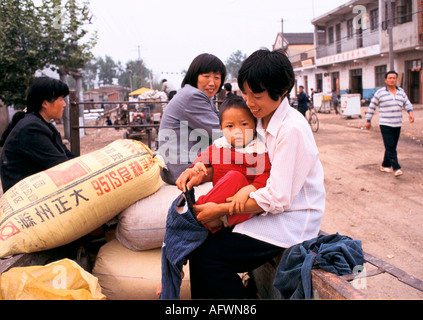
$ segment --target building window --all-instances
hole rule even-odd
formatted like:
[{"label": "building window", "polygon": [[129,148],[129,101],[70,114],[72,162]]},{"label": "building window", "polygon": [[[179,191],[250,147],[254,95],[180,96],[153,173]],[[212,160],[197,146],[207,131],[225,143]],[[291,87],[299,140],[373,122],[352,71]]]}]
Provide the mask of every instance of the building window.
[{"label": "building window", "polygon": [[307,59],[308,58],[308,54],[306,53],[301,53],[300,55],[300,59],[303,60]]},{"label": "building window", "polygon": [[379,24],[379,14],[378,9],[377,9],[370,11],[370,21],[371,29],[372,31],[377,30],[378,30]]},{"label": "building window", "polygon": [[387,66],[385,65],[381,65],[383,66],[376,66],[375,69],[375,84],[376,88],[384,87],[385,85],[385,75],[387,71]]},{"label": "building window", "polygon": [[326,45],[326,28],[324,27],[318,26],[316,32],[317,30],[317,38],[318,44],[319,46],[323,46]]},{"label": "building window", "polygon": [[333,44],[334,42],[334,29],[333,27],[329,27],[328,30],[328,40],[329,44]]},{"label": "building window", "polygon": [[[389,25],[389,21],[388,6],[388,2],[385,2],[385,21],[383,21],[383,29],[385,30]],[[391,3],[392,19],[392,26],[396,25],[397,21],[395,16],[396,14],[395,6],[395,2],[393,2]]]},{"label": "building window", "polygon": [[347,36],[348,38],[352,38],[354,34],[353,23],[353,19],[347,21]]},{"label": "building window", "polygon": [[398,24],[401,24],[412,21],[412,0],[401,0],[400,2],[399,0],[399,4],[397,7],[397,20]]},{"label": "building window", "polygon": [[363,30],[362,28],[358,28],[356,32],[357,48],[362,48],[363,46]]},{"label": "building window", "polygon": [[341,24],[336,24],[336,53],[341,53]]}]

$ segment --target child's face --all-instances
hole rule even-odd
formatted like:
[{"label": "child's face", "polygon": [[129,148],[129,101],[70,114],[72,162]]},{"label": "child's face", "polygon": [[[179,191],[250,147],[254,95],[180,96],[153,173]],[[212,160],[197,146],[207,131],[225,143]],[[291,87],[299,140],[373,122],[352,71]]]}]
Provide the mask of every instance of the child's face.
[{"label": "child's face", "polygon": [[244,85],[243,97],[246,103],[254,117],[263,119],[263,126],[266,128],[273,114],[280,104],[282,99],[281,96],[276,102],[268,94],[267,90],[263,92],[259,93],[254,93],[249,87],[247,82],[245,82]]},{"label": "child's face", "polygon": [[255,130],[255,120],[253,116],[247,110],[235,107],[231,107],[224,111],[222,118],[221,129],[226,139],[232,146],[237,147],[242,147],[246,145],[254,138]]}]

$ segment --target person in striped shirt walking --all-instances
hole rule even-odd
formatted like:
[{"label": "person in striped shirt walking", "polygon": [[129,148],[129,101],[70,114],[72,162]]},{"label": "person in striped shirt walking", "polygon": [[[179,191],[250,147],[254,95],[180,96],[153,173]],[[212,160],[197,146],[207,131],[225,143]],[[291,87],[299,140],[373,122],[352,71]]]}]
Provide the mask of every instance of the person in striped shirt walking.
[{"label": "person in striped shirt walking", "polygon": [[397,150],[397,146],[400,135],[402,123],[402,111],[403,107],[408,113],[408,117],[411,124],[414,122],[413,106],[412,105],[403,89],[397,86],[398,73],[394,71],[390,71],[385,74],[385,87],[378,90],[373,97],[366,113],[366,118],[367,122],[365,127],[369,130],[371,127],[371,121],[377,107],[379,107],[379,124],[385,148],[385,152],[383,161],[380,167],[380,171],[389,173],[393,171],[396,177],[397,177],[403,174],[398,161]]}]

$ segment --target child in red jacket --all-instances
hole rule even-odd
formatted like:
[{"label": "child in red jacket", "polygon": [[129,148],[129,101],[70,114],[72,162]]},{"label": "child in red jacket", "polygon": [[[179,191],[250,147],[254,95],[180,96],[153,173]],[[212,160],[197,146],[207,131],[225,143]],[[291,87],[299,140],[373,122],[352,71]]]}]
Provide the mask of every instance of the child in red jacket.
[{"label": "child in red jacket", "polygon": [[[249,197],[250,193],[265,186],[270,174],[270,163],[265,144],[256,134],[256,118],[252,115],[243,98],[236,96],[232,96],[224,101],[219,109],[219,116],[220,126],[224,136],[218,139],[195,159],[192,166],[185,171],[181,176],[188,175],[196,181],[195,185],[208,181],[213,181],[213,188],[205,195],[199,197],[195,204],[201,204],[209,202],[222,203],[230,201],[233,208],[242,208]],[[250,218],[251,214],[235,214],[222,217],[206,223],[205,227],[214,232],[218,231],[223,225],[230,226],[240,223]],[[185,191],[185,184],[181,185],[181,181],[188,181],[185,179],[177,179],[176,184],[181,190]]]}]

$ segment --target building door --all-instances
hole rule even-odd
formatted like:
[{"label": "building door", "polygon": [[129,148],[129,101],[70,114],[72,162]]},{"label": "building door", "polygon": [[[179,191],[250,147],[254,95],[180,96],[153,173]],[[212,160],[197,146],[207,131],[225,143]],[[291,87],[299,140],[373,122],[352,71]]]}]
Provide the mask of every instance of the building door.
[{"label": "building door", "polygon": [[304,76],[304,89],[307,95],[308,95],[308,76]]},{"label": "building door", "polygon": [[331,75],[331,91],[335,90],[339,96],[340,92],[339,77],[339,72],[333,72]]},{"label": "building door", "polygon": [[408,96],[411,103],[420,103],[420,71],[414,71],[408,70],[409,88],[409,92]]},{"label": "building door", "polygon": [[353,93],[359,93],[362,97],[363,92],[362,83],[362,69],[352,69],[354,70],[350,70],[350,92]]},{"label": "building door", "polygon": [[411,103],[420,103],[421,99],[422,92],[421,73],[422,73],[421,62],[420,60],[416,60],[412,61],[408,61],[407,64],[407,94]]},{"label": "building door", "polygon": [[320,73],[321,74],[316,74],[315,76],[316,92],[322,92],[323,90],[323,85],[322,74]]}]

